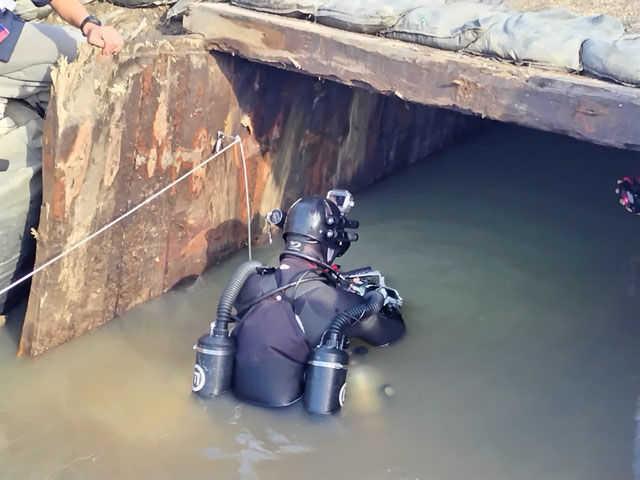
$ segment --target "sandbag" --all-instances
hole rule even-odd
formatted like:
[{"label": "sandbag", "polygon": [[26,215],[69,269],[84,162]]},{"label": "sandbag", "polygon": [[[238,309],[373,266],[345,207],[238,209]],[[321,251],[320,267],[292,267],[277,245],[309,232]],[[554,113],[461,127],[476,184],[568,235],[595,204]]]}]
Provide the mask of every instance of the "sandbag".
[{"label": "sandbag", "polygon": [[582,45],[581,60],[585,73],[596,77],[610,80],[629,85],[640,86],[640,35],[630,35],[617,40],[602,38],[589,39]]},{"label": "sandbag", "polygon": [[319,23],[345,30],[364,33],[375,33],[387,30],[394,26],[405,13],[415,8],[429,3],[429,0],[331,0],[319,9],[316,18]]},{"label": "sandbag", "polygon": [[488,5],[481,1],[461,1],[448,4],[443,3],[414,9],[405,14],[395,26],[384,35],[389,37],[441,49],[457,51],[468,46],[475,41],[493,25],[508,18],[516,12],[503,1],[492,2]]},{"label": "sandbag", "polygon": [[[30,232],[31,228],[37,228],[41,203],[42,186],[41,179],[41,154],[42,120],[34,111],[10,101],[6,110],[6,115],[12,118],[19,127],[5,134],[0,136],[0,289],[31,270],[35,253],[35,240]],[[0,296],[0,314],[4,313],[23,298],[28,291],[28,283]]]},{"label": "sandbag", "polygon": [[571,72],[581,71],[580,50],[583,42],[588,38],[602,37],[617,38],[623,35],[624,27],[618,20],[606,15],[583,17],[559,7],[535,12],[528,12],[515,15],[496,23],[482,36],[468,47],[468,51],[488,56],[495,56],[519,63],[528,62],[551,68],[561,69]]},{"label": "sandbag", "polygon": [[118,6],[132,8],[140,8],[174,4],[178,0],[107,0],[108,2]]},{"label": "sandbag", "polygon": [[188,5],[192,3],[222,3],[228,0],[178,0],[167,12],[166,16],[166,20],[169,20],[173,18],[181,18],[186,10]]},{"label": "sandbag", "polygon": [[[48,5],[41,7],[36,7],[31,0],[17,0],[15,10],[14,8],[14,13],[25,21],[30,21],[38,19],[43,19],[53,12],[52,8]],[[93,0],[80,0],[85,5],[93,2]]]},{"label": "sandbag", "polygon": [[315,15],[319,8],[326,3],[327,0],[231,0],[230,4],[254,10],[283,15],[300,17],[305,16],[311,16]]}]

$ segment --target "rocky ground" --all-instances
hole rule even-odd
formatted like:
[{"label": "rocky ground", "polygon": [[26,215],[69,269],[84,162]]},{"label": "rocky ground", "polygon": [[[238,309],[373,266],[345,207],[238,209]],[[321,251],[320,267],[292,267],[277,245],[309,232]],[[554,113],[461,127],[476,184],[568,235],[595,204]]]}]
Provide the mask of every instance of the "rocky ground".
[{"label": "rocky ground", "polygon": [[[122,35],[125,41],[131,40],[133,38],[160,35],[168,35],[185,33],[180,20],[167,21],[165,16],[170,6],[164,5],[146,8],[129,8],[117,6],[107,2],[99,1],[85,5],[88,11],[102,20],[104,24],[114,26]],[[66,25],[56,14],[52,13],[42,21],[53,24]]]},{"label": "rocky ground", "polygon": [[513,7],[521,11],[535,11],[547,8],[560,7],[570,10],[582,15],[594,15],[603,13],[611,16],[619,20],[624,23],[630,33],[640,33],[640,0],[508,0]]}]

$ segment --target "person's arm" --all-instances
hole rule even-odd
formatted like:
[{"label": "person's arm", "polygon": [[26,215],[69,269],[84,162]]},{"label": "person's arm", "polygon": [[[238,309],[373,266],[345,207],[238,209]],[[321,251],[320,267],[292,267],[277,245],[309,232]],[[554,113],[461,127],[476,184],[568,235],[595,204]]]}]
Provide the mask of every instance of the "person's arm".
[{"label": "person's arm", "polygon": [[[107,26],[100,26],[90,22],[86,22],[83,26],[82,31],[83,35],[87,37],[87,41],[91,44],[101,48],[103,54],[114,54],[120,51],[123,45],[123,41],[119,33],[113,27]],[[80,27],[81,23],[90,15],[80,0],[51,0],[50,5],[55,12],[64,20],[75,27]]]},{"label": "person's arm", "polygon": [[[359,321],[349,327],[348,334],[375,346],[380,346],[395,342],[405,333],[405,325],[399,308],[402,302],[397,292],[390,288],[385,290],[384,295],[392,297],[388,300],[395,298],[396,302],[390,301],[381,311]],[[341,304],[347,304],[351,302],[359,303],[363,301],[362,296],[366,290],[373,285],[384,284],[384,277],[377,271],[373,271],[369,266],[349,272],[353,275],[348,275],[351,279],[350,289],[360,290],[359,294],[340,289]],[[365,279],[368,275],[371,279]]]},{"label": "person's arm", "polygon": [[388,312],[383,311],[361,320],[352,325],[348,331],[349,336],[360,339],[374,346],[380,346],[387,345],[396,341],[404,335],[405,331],[405,325],[401,314],[398,310],[394,309]]},{"label": "person's arm", "polygon": [[[363,296],[347,291],[342,288],[322,284],[301,297],[298,305],[294,305],[294,311],[300,315],[308,341],[312,345],[317,345],[322,335],[336,315],[363,303]],[[396,341],[405,333],[405,326],[400,311],[388,311],[383,311],[356,322],[348,328],[347,333],[349,337],[358,338],[373,346],[382,346]]]}]

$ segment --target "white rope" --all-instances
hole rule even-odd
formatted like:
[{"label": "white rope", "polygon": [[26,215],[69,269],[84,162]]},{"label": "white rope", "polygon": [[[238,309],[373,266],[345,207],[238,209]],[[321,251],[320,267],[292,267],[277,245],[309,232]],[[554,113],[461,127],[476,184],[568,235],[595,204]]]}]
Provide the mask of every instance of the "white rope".
[{"label": "white rope", "polygon": [[240,136],[236,136],[234,141],[240,143],[241,148],[240,148],[243,166],[245,187],[246,207],[247,215],[248,247],[248,251],[249,261],[253,260],[252,259],[251,238],[251,216],[250,203],[248,189],[248,182],[246,165],[244,149],[242,147]]},{"label": "white rope", "polygon": [[[248,183],[243,145],[239,136],[232,137],[222,132],[218,132],[219,137],[224,136],[234,140],[231,144],[221,149],[216,148],[217,152],[190,170],[120,216],[110,222],[64,251],[57,255],[38,267],[28,274],[22,277],[1,290],[0,295],[4,294],[67,255],[118,223],[152,201],[163,193],[167,191],[177,184],[190,176],[195,172],[237,144],[240,145],[244,171],[247,202],[247,208],[248,228],[249,236],[248,240],[249,252],[249,258],[251,258],[250,216],[249,203]],[[215,146],[219,147],[221,143],[217,142]]]}]

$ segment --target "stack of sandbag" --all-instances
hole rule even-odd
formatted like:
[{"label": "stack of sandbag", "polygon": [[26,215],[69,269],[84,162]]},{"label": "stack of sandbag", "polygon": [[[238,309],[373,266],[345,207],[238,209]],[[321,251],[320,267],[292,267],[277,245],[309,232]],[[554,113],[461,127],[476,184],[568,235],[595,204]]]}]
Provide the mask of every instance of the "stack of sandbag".
[{"label": "stack of sandbag", "polygon": [[424,4],[429,2],[429,0],[340,0],[330,0],[318,10],[316,17],[317,22],[333,27],[354,32],[367,33],[378,33],[389,29],[394,26],[405,13]]},{"label": "stack of sandbag", "polygon": [[[35,252],[35,240],[31,233],[31,228],[37,228],[41,203],[42,186],[41,179],[41,155],[42,119],[28,107],[9,101],[5,114],[14,120],[18,127],[0,136],[0,289],[31,270]],[[6,294],[0,295],[0,315],[22,299],[28,290],[28,285],[24,284]]]},{"label": "stack of sandbag", "polygon": [[582,63],[585,73],[600,78],[616,81],[627,85],[640,86],[640,35],[630,35],[619,39],[601,38],[590,38],[583,44],[581,56]]},{"label": "stack of sandbag", "polygon": [[496,1],[466,0],[453,3],[447,3],[443,0],[432,0],[429,4],[414,9],[405,14],[385,35],[389,37],[441,49],[457,51],[465,48],[477,40],[491,27],[497,23],[505,20],[516,13],[507,3],[501,0]]},{"label": "stack of sandbag", "polygon": [[493,56],[519,63],[529,63],[555,69],[563,69],[570,72],[581,71],[580,52],[583,42],[590,38],[620,38],[624,33],[624,26],[617,20],[606,15],[583,17],[564,9],[556,8],[533,12],[520,13],[501,20],[492,26],[476,41],[467,47],[468,51],[486,56]]},{"label": "stack of sandbag", "polygon": [[231,0],[231,4],[249,9],[282,15],[300,17],[307,17],[315,15],[318,10],[325,4],[327,0]]}]

